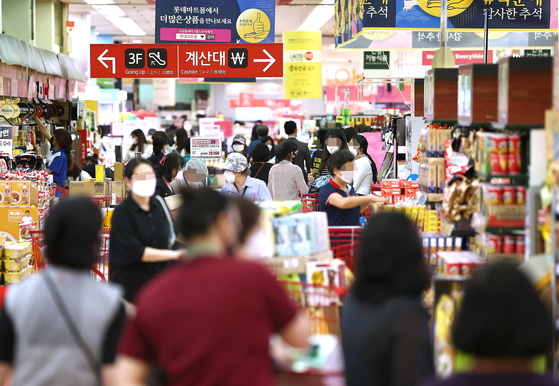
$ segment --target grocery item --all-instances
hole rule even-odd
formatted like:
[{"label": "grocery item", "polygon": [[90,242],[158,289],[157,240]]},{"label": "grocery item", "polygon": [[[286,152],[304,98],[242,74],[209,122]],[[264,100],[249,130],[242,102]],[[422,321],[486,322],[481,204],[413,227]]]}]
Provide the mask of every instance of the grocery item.
[{"label": "grocery item", "polygon": [[503,253],[507,254],[511,254],[515,253],[516,249],[516,240],[515,236],[510,235],[506,235],[503,239]]},{"label": "grocery item", "polygon": [[520,174],[521,170],[521,135],[509,135],[508,161],[508,173],[512,175]]},{"label": "grocery item", "polygon": [[483,185],[484,192],[483,193],[483,197],[485,204],[490,205],[498,205],[502,204],[503,187],[496,185]]},{"label": "grocery item", "polygon": [[506,186],[504,187],[503,188],[502,203],[505,205],[512,205],[516,204],[516,191],[514,187],[512,186]]},{"label": "grocery item", "polygon": [[486,234],[486,238],[485,249],[487,253],[502,253],[502,236],[498,235],[488,234]]},{"label": "grocery item", "polygon": [[522,186],[518,186],[515,188],[516,198],[516,204],[519,205],[524,205],[526,202],[526,187]]},{"label": "grocery item", "polygon": [[525,237],[523,236],[516,236],[516,251],[514,251],[518,254],[524,254],[525,252]]}]

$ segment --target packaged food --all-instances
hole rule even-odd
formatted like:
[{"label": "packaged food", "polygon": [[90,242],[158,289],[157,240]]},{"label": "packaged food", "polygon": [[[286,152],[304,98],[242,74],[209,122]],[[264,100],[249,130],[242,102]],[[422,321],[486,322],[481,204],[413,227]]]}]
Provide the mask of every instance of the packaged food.
[{"label": "packaged food", "polygon": [[486,239],[485,248],[487,253],[502,253],[502,236],[498,235],[488,234],[486,234]]},{"label": "packaged food", "polygon": [[512,205],[516,204],[516,191],[514,187],[512,186],[504,186],[503,189],[502,201],[503,205]]},{"label": "packaged food", "polygon": [[508,166],[508,173],[512,175],[519,174],[521,171],[521,136],[517,134],[509,135],[509,143]]},{"label": "packaged food", "polygon": [[516,236],[516,253],[519,254],[525,254],[525,237],[523,236]]},{"label": "packaged food", "polygon": [[515,188],[516,198],[516,204],[519,205],[524,205],[526,202],[526,187],[522,186],[518,186]]},{"label": "packaged food", "polygon": [[7,260],[16,260],[21,258],[22,257],[26,254],[26,247],[25,245],[10,243],[5,246],[4,251],[4,259]]},{"label": "packaged food", "polygon": [[505,237],[504,235],[503,249],[503,253],[508,254],[514,254],[516,251],[516,240],[515,236],[510,235],[506,235]]},{"label": "packaged food", "polygon": [[492,145],[490,158],[491,162],[491,174],[506,174],[508,170],[508,136],[505,134],[491,134]]},{"label": "packaged food", "polygon": [[484,185],[484,191],[483,196],[485,204],[490,205],[498,205],[502,204],[502,201],[503,189],[501,186],[493,185]]}]

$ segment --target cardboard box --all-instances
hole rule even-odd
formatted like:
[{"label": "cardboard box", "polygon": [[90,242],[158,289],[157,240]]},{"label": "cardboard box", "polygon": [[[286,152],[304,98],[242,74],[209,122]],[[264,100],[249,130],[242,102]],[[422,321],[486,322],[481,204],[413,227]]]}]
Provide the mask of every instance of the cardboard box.
[{"label": "cardboard box", "polygon": [[518,264],[522,264],[525,260],[525,256],[522,254],[508,254],[494,253],[490,253],[485,257],[487,257],[487,261],[490,263],[499,263]]},{"label": "cardboard box", "polygon": [[124,182],[120,181],[113,181],[109,182],[109,196],[113,197],[113,193],[117,198],[125,198],[126,196],[125,188],[124,186]]},{"label": "cardboard box", "polygon": [[32,217],[33,221],[35,224],[34,229],[38,229],[36,224],[39,224],[38,208],[35,206],[27,207],[0,207],[0,231],[5,232],[11,235],[15,240],[19,240],[20,236],[20,224],[27,211],[29,211],[29,216]]},{"label": "cardboard box", "polygon": [[120,162],[118,162],[114,164],[114,181],[123,181],[124,173],[124,164]]},{"label": "cardboard box", "polygon": [[284,257],[278,257],[260,260],[262,263],[274,271],[274,273],[278,275],[283,274],[306,274],[306,266],[308,262],[324,262],[333,260],[333,255],[331,251],[326,251],[326,252],[315,254],[308,256]]},{"label": "cardboard box", "polygon": [[388,179],[381,181],[380,184],[381,189],[390,188],[399,188],[401,187],[401,183],[402,181],[398,179]]},{"label": "cardboard box", "polygon": [[428,131],[427,140],[427,151],[426,156],[430,158],[434,158],[437,157],[438,141],[438,135],[437,131],[432,129]]},{"label": "cardboard box", "polygon": [[445,167],[440,165],[437,165],[437,193],[442,194],[445,184]]},{"label": "cardboard box", "polygon": [[488,222],[487,226],[492,227],[523,227],[525,220],[525,205],[486,205],[484,209]]},{"label": "cardboard box", "polygon": [[437,166],[435,165],[429,165],[428,169],[427,190],[428,193],[438,193],[438,175]]},{"label": "cardboard box", "polygon": [[69,191],[69,196],[103,196],[108,195],[107,187],[107,183],[87,182],[70,182]]}]

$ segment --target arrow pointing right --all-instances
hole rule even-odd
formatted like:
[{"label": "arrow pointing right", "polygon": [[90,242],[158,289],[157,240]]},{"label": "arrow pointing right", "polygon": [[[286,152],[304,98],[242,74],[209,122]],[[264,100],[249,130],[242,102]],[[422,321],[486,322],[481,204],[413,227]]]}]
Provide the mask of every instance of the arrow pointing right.
[{"label": "arrow pointing right", "polygon": [[270,55],[266,49],[263,49],[263,51],[268,57],[268,59],[253,59],[253,62],[259,62],[270,63],[264,68],[263,72],[266,72],[276,61],[276,59],[271,55]]},{"label": "arrow pointing right", "polygon": [[112,57],[104,57],[104,55],[110,50],[106,49],[97,59],[105,68],[109,68],[109,66],[104,62],[107,61],[112,61],[112,73],[115,74],[116,72],[116,58]]}]

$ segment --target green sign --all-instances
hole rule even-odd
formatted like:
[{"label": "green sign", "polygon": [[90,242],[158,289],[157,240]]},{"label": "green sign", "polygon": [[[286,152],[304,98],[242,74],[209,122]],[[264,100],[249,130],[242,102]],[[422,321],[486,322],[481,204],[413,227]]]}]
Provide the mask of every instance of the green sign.
[{"label": "green sign", "polygon": [[364,51],[363,56],[364,60],[363,61],[365,70],[377,70],[375,69],[384,70],[389,69],[390,57],[390,51]]},{"label": "green sign", "polygon": [[525,49],[524,52],[524,57],[551,57],[551,49]]}]

